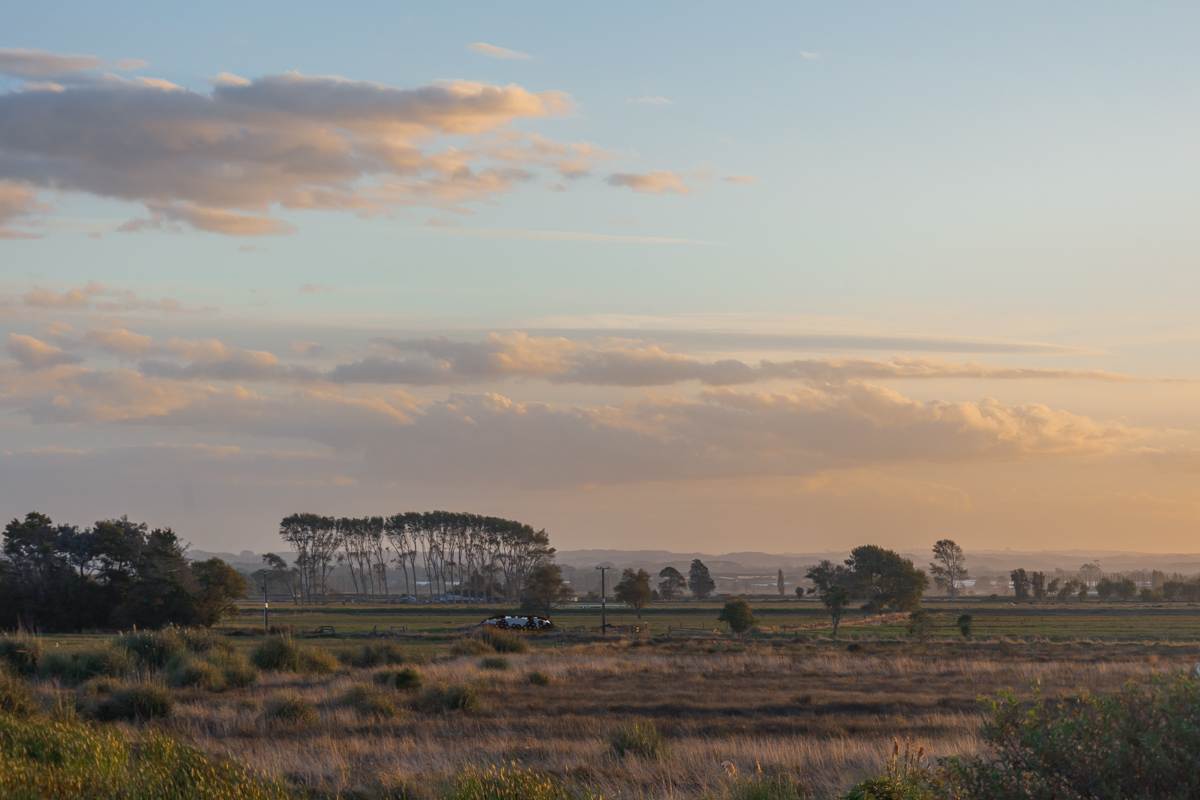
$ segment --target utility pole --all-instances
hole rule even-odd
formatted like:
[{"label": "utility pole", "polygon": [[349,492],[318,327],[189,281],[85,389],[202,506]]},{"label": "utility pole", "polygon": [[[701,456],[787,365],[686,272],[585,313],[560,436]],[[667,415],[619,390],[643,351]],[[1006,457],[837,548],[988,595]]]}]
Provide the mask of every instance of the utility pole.
[{"label": "utility pole", "polygon": [[267,583],[264,578],[263,585],[263,605],[264,635],[269,635],[269,603],[267,589]]},{"label": "utility pole", "polygon": [[598,566],[595,568],[601,572],[601,591],[602,621],[601,628],[602,636],[606,636],[607,632],[606,605],[606,570],[612,567],[604,566]]}]

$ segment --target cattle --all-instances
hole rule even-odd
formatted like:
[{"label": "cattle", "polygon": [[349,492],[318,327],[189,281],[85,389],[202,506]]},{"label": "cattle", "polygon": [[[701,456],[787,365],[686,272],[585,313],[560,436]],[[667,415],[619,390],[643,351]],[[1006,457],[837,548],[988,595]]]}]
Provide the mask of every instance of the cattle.
[{"label": "cattle", "polygon": [[481,621],[480,625],[494,627],[503,629],[543,631],[553,629],[553,623],[549,618],[533,615],[497,615]]}]

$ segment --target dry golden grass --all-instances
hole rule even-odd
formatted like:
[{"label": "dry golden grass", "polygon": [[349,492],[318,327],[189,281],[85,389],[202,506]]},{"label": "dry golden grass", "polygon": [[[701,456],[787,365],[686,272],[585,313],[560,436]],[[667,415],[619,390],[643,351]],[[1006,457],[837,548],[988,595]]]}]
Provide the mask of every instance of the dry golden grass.
[{"label": "dry golden grass", "polygon": [[[935,756],[972,752],[978,748],[979,697],[1005,688],[1027,693],[1036,681],[1049,696],[1086,687],[1103,690],[1149,674],[1191,667],[1200,655],[1200,645],[1144,645],[1017,643],[870,643],[853,652],[833,643],[718,645],[685,642],[638,647],[614,643],[543,649],[508,656],[510,670],[483,670],[474,656],[437,660],[419,668],[425,687],[470,685],[477,688],[483,707],[473,712],[425,713],[409,708],[409,694],[395,692],[399,713],[391,717],[367,714],[341,701],[354,686],[374,685],[373,670],[357,669],[323,677],[268,673],[253,687],[216,694],[195,690],[180,690],[174,716],[159,725],[204,750],[229,756],[302,786],[327,792],[406,786],[417,798],[465,767],[520,762],[618,797],[691,798],[719,793],[732,774],[783,771],[799,776],[820,796],[830,796],[861,777],[878,771],[894,737],[911,739]],[[608,735],[617,725],[633,720],[651,720],[666,737],[667,754],[659,760],[618,759],[609,752]],[[284,728],[264,722],[262,711],[273,698],[294,694],[316,707],[320,720],[308,726]],[[550,683],[536,686],[527,677],[532,670],[548,675]]]}]

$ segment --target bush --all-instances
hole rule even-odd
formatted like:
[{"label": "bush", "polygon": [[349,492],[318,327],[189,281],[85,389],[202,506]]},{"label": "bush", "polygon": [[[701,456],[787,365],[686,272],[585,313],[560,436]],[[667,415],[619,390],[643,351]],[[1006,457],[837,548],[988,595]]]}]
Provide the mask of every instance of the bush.
[{"label": "bush", "polygon": [[125,721],[143,721],[170,716],[173,705],[173,700],[168,690],[163,686],[147,683],[136,683],[117,687],[109,694],[100,698],[91,711],[97,719],[104,721],[120,720]]},{"label": "bush", "polygon": [[381,666],[396,665],[406,663],[409,659],[401,646],[393,643],[371,643],[349,653],[342,654],[341,658],[345,663],[357,668],[371,668]]},{"label": "bush", "polygon": [[744,599],[738,598],[726,603],[718,617],[719,621],[727,623],[735,634],[740,635],[753,627],[756,621],[751,608]]},{"label": "bush", "polygon": [[43,649],[40,641],[32,636],[18,634],[0,636],[0,666],[6,665],[17,675],[31,675],[35,673],[43,653]]},{"label": "bush", "polygon": [[407,691],[419,689],[422,683],[421,675],[416,669],[408,667],[397,670],[386,670],[375,673],[374,681],[379,685],[398,690]]},{"label": "bush", "polygon": [[171,660],[186,655],[188,649],[185,642],[175,629],[168,628],[158,631],[148,631],[127,633],[117,638],[116,644],[129,652],[140,666],[158,669],[164,668]]},{"label": "bush", "polygon": [[0,713],[8,714],[18,717],[26,717],[33,714],[38,710],[29,686],[25,681],[4,669],[0,669]]},{"label": "bush", "polygon": [[910,637],[923,640],[927,638],[932,631],[934,623],[932,615],[927,611],[923,609],[918,609],[910,612],[907,627],[907,632]]},{"label": "bush", "polygon": [[275,726],[300,727],[308,727],[318,723],[319,717],[316,707],[311,703],[296,694],[287,694],[274,697],[267,703],[261,718],[269,725]]},{"label": "bush", "polygon": [[510,766],[491,766],[484,770],[469,768],[457,777],[450,792],[444,795],[445,800],[574,800],[578,795],[569,791],[558,778],[548,774],[514,764]]},{"label": "bush", "polygon": [[41,798],[76,798],[80,800],[158,800],[165,797],[174,800],[284,800],[289,796],[281,784],[260,778],[236,763],[214,759],[155,731],[131,740],[118,729],[97,727],[81,722],[38,718],[23,720],[0,713],[0,796],[12,800],[37,800]]},{"label": "bush", "polygon": [[191,655],[181,655],[173,658],[166,667],[166,681],[169,686],[177,688],[192,687],[202,688],[209,691],[222,691],[225,687],[224,675],[216,666],[209,662]]},{"label": "bush", "polygon": [[481,706],[477,691],[473,687],[465,685],[432,686],[424,691],[413,701],[413,708],[418,711],[429,713],[447,713],[457,711],[467,712],[476,710]]},{"label": "bush", "polygon": [[132,658],[126,650],[110,646],[68,653],[55,651],[48,653],[40,660],[39,673],[45,677],[57,679],[66,684],[74,686],[98,676],[116,678],[127,677],[133,670],[134,666]]},{"label": "bush", "polygon": [[967,613],[963,613],[956,619],[956,624],[963,638],[968,639],[971,637],[971,631],[973,620],[972,614]]},{"label": "bush", "polygon": [[359,685],[351,688],[342,698],[342,704],[353,708],[361,714],[365,716],[380,718],[390,718],[396,716],[397,708],[391,696],[386,692],[374,687]]},{"label": "bush", "polygon": [[1183,675],[1168,679],[1160,679],[1141,685],[1128,685],[1118,693],[1102,696],[1085,694],[1060,700],[1023,703],[1006,694],[991,702],[991,718],[981,730],[993,752],[983,756],[948,761],[945,776],[960,796],[998,800],[1051,797],[1110,799],[1140,797],[1173,800],[1200,796],[1200,772],[1195,769],[1196,752],[1200,752],[1200,681]]},{"label": "bush", "polygon": [[550,684],[552,679],[548,674],[540,671],[533,671],[527,674],[527,679],[530,684],[536,686],[546,686]]},{"label": "bush", "polygon": [[528,648],[526,641],[513,631],[492,627],[483,627],[478,634],[479,639],[496,652],[500,653],[517,654],[526,652]]},{"label": "bush", "polygon": [[256,669],[244,655],[232,650],[219,650],[210,654],[206,660],[220,671],[226,688],[242,688],[254,684],[259,676]]},{"label": "bush", "polygon": [[631,755],[649,759],[660,759],[665,753],[665,744],[661,734],[653,723],[648,721],[638,721],[619,727],[611,733],[609,739],[611,750],[619,757]]},{"label": "bush", "polygon": [[284,671],[312,674],[331,674],[338,669],[339,661],[326,650],[299,646],[291,637],[281,636],[267,639],[254,650],[252,657],[254,664],[263,670]]},{"label": "bush", "polygon": [[450,652],[452,656],[476,656],[496,651],[492,647],[480,638],[464,638],[456,641],[451,645]]},{"label": "bush", "polygon": [[490,670],[508,670],[511,665],[507,658],[498,656],[484,657],[479,663],[480,668]]},{"label": "bush", "polygon": [[844,796],[844,800],[937,800],[941,793],[936,790],[940,783],[934,770],[927,765],[923,749],[919,748],[914,752],[906,742],[902,747],[898,740],[894,740],[892,752],[887,762],[884,774],[859,783]]}]

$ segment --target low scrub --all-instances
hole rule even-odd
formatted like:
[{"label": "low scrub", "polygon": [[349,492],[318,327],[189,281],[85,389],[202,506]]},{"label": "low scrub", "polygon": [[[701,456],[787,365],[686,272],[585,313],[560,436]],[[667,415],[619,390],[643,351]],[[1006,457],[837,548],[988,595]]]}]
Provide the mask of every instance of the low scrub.
[{"label": "low scrub", "polygon": [[524,639],[512,631],[493,627],[484,627],[479,631],[478,638],[492,648],[495,652],[512,654],[525,653],[528,649],[528,645]]},{"label": "low scrub", "polygon": [[548,686],[552,681],[551,677],[546,673],[541,671],[533,671],[527,674],[527,680],[531,685],[538,686]]},{"label": "low scrub", "polygon": [[561,780],[549,774],[514,764],[507,766],[491,766],[486,769],[469,769],[457,777],[451,789],[442,796],[447,800],[582,800],[599,796],[569,791]]},{"label": "low scrub", "polygon": [[402,691],[412,691],[420,688],[422,684],[421,674],[415,669],[410,666],[396,670],[383,670],[375,673],[374,678],[375,684]]},{"label": "low scrub", "polygon": [[216,666],[208,661],[188,654],[175,656],[166,666],[165,675],[166,681],[169,686],[176,688],[196,687],[211,691],[222,691],[226,685],[222,671]]},{"label": "low scrub", "polygon": [[0,669],[0,713],[12,715],[18,717],[26,717],[35,713],[38,708],[27,682],[4,669]]},{"label": "low scrub", "polygon": [[430,687],[423,691],[413,702],[413,708],[418,711],[430,713],[470,712],[478,709],[481,704],[478,694],[474,687],[467,685],[444,685]]},{"label": "low scrub", "polygon": [[165,686],[146,682],[127,684],[119,684],[107,692],[98,693],[87,710],[97,719],[103,721],[128,721],[139,722],[168,717],[173,709],[173,700],[170,692]]},{"label": "low scrub", "polygon": [[653,723],[648,721],[636,721],[619,727],[610,734],[609,743],[612,751],[617,757],[635,756],[648,759],[658,759],[665,755],[665,743],[661,734]]},{"label": "low scrub", "polygon": [[157,669],[165,668],[172,660],[186,655],[188,649],[183,639],[175,629],[169,628],[157,631],[142,631],[123,634],[117,638],[116,644],[126,650],[140,666]]},{"label": "low scrub", "polygon": [[13,672],[19,675],[31,675],[35,673],[43,653],[43,648],[41,642],[33,636],[21,634],[14,635],[0,635],[0,667],[6,666]]},{"label": "low scrub", "polygon": [[220,650],[211,653],[206,657],[207,661],[219,670],[226,688],[243,688],[254,684],[258,677],[258,671],[246,656],[234,650]]},{"label": "low scrub", "polygon": [[262,715],[262,720],[270,726],[281,726],[297,728],[305,728],[316,724],[319,720],[319,715],[315,705],[295,694],[286,694],[275,697],[268,701]]},{"label": "low scrub", "polygon": [[451,655],[456,656],[478,656],[487,653],[495,652],[494,648],[480,638],[468,637],[456,641],[451,645],[450,650]]},{"label": "low scrub", "polygon": [[364,716],[387,719],[397,715],[398,710],[391,693],[373,686],[358,685],[351,688],[342,698],[342,704],[351,707]]},{"label": "low scrub", "polygon": [[[798,781],[785,775],[754,775],[754,776],[733,781],[723,795],[723,800],[808,800],[811,796]],[[886,800],[883,796],[878,800]]]},{"label": "low scrub", "polygon": [[480,660],[479,665],[482,669],[502,671],[510,669],[511,665],[508,659],[500,656],[489,656]]},{"label": "low scrub", "polygon": [[351,666],[358,668],[370,668],[403,664],[411,660],[405,653],[403,648],[395,643],[385,642],[367,644],[348,653],[342,654],[341,660]]},{"label": "low scrub", "polygon": [[52,651],[44,655],[40,660],[38,671],[44,677],[56,679],[65,684],[74,686],[96,677],[123,678],[133,673],[135,663],[126,649],[110,646],[100,648],[71,652]]},{"label": "low scrub", "polygon": [[292,672],[319,675],[330,674],[337,671],[339,664],[338,660],[326,650],[301,646],[288,636],[268,638],[253,651],[252,660],[256,666],[263,670]]},{"label": "low scrub", "polygon": [[0,713],[0,796],[9,800],[39,800],[43,798],[69,798],[81,800],[159,800],[164,797],[173,800],[285,800],[289,795],[281,784],[257,776],[241,765],[212,758],[154,731],[132,738],[112,727],[98,727],[78,721],[53,720],[45,718],[21,719]]}]

